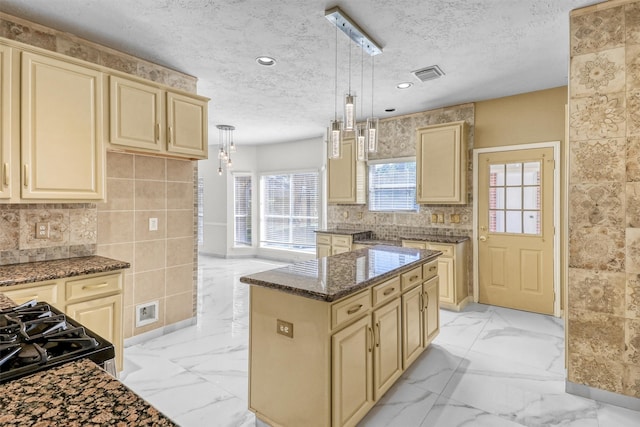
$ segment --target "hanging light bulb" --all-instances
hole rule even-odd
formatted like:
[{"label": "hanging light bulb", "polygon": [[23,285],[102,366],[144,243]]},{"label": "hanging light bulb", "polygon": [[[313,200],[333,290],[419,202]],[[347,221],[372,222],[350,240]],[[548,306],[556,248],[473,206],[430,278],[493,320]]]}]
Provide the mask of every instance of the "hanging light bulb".
[{"label": "hanging light bulb", "polygon": [[219,161],[218,174],[222,176],[223,164],[228,169],[232,169],[231,153],[236,151],[236,147],[233,141],[233,132],[236,128],[234,126],[226,125],[217,125],[219,132],[219,144],[218,157]]},{"label": "hanging light bulb", "polygon": [[372,56],[371,71],[372,69],[371,78],[371,117],[367,118],[367,128],[368,150],[370,152],[375,152],[377,151],[379,127],[378,118],[373,116],[374,108],[374,56]]}]

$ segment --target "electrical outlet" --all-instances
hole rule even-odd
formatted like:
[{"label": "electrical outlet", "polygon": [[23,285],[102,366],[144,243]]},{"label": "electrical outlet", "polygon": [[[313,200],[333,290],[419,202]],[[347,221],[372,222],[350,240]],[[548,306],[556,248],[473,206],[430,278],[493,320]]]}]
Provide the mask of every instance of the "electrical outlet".
[{"label": "electrical outlet", "polygon": [[158,229],[158,218],[149,218],[149,231],[157,231]]},{"label": "electrical outlet", "polygon": [[281,335],[283,335],[290,338],[293,338],[293,323],[288,322],[278,319],[277,320],[277,330],[276,332]]},{"label": "electrical outlet", "polygon": [[444,223],[444,215],[443,213],[439,213],[438,215],[437,213],[437,222],[440,223]]},{"label": "electrical outlet", "polygon": [[433,223],[437,223],[438,221],[438,215],[436,214],[432,214],[431,217],[431,222]]},{"label": "electrical outlet", "polygon": [[453,223],[459,223],[460,221],[460,215],[458,214],[451,214],[450,217],[450,222]]},{"label": "electrical outlet", "polygon": [[159,313],[159,301],[155,301],[147,303],[141,304],[136,306],[136,316],[135,323],[136,327],[140,327],[157,321]]},{"label": "electrical outlet", "polygon": [[348,211],[344,211],[343,214],[343,218],[346,219],[349,217],[349,213]]},{"label": "electrical outlet", "polygon": [[50,227],[49,222],[39,222],[37,223],[36,224],[36,233],[35,238],[38,239],[48,239],[50,235]]},{"label": "electrical outlet", "polygon": [[357,215],[357,219],[362,220],[363,218],[363,212],[358,212]]}]

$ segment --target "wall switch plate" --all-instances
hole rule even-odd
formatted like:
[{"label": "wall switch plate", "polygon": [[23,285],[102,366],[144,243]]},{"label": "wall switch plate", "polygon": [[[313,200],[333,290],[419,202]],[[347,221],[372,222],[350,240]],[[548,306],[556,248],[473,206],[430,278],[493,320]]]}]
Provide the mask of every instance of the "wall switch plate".
[{"label": "wall switch plate", "polygon": [[432,214],[431,217],[431,222],[433,223],[437,223],[438,221],[438,215],[436,214]]},{"label": "wall switch plate", "polygon": [[347,219],[349,217],[349,213],[348,211],[344,211],[343,214],[344,219]]},{"label": "wall switch plate", "polygon": [[451,214],[450,217],[450,222],[453,223],[459,223],[460,221],[460,215],[458,214]]},{"label": "wall switch plate", "polygon": [[440,223],[444,223],[444,215],[443,213],[439,213],[438,215],[437,213],[437,222]]},{"label": "wall switch plate", "polygon": [[149,218],[149,231],[157,231],[158,229],[158,218]]},{"label": "wall switch plate", "polygon": [[36,233],[35,238],[38,239],[48,239],[50,235],[50,227],[49,222],[39,222],[37,223],[36,224]]},{"label": "wall switch plate", "polygon": [[278,334],[286,336],[286,337],[293,338],[293,324],[279,319],[277,319],[277,332]]}]

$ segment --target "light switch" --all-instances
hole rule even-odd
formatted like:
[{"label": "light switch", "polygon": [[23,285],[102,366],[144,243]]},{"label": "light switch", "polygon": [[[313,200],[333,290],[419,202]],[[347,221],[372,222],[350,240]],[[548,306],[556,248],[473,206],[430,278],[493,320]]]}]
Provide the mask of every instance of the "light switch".
[{"label": "light switch", "polygon": [[440,223],[444,223],[444,215],[443,213],[439,213],[438,215],[437,213],[437,222]]},{"label": "light switch", "polygon": [[158,229],[158,218],[149,218],[149,231],[157,231]]}]

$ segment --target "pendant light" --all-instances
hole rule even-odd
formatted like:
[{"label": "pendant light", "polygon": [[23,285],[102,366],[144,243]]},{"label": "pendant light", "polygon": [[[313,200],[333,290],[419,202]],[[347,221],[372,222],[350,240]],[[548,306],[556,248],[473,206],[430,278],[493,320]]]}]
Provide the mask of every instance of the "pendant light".
[{"label": "pendant light", "polygon": [[236,147],[233,138],[233,132],[236,128],[234,126],[226,125],[217,125],[219,132],[219,140],[218,157],[219,161],[218,174],[222,176],[223,170],[223,165],[228,170],[233,167],[231,156],[232,153],[236,152]]},{"label": "pendant light", "polygon": [[342,128],[342,122],[337,119],[338,89],[338,34],[337,30],[338,30],[337,18],[336,18],[335,41],[335,82],[334,93],[335,97],[334,102],[334,119],[329,126],[327,138],[329,150],[328,157],[332,159],[337,159],[341,157],[342,139],[343,135]]},{"label": "pendant light", "polygon": [[372,56],[371,69],[371,117],[367,118],[367,127],[368,149],[369,152],[377,152],[379,124],[379,119],[373,116],[374,108],[374,56]]},{"label": "pendant light", "polygon": [[[366,131],[366,122],[357,124],[356,141],[356,156],[358,161],[366,161],[367,159]],[[363,89],[364,85],[364,49],[363,42],[361,39],[361,92],[360,97],[361,105],[360,110],[364,111],[363,107],[364,91]]]},{"label": "pendant light", "polygon": [[[355,104],[356,96],[351,93],[351,43],[349,43],[349,64],[348,73],[349,71],[348,80],[348,92],[345,97],[344,110],[344,131],[351,131],[355,130],[356,122],[356,111]],[[352,38],[351,31],[350,32],[350,38]]]}]

